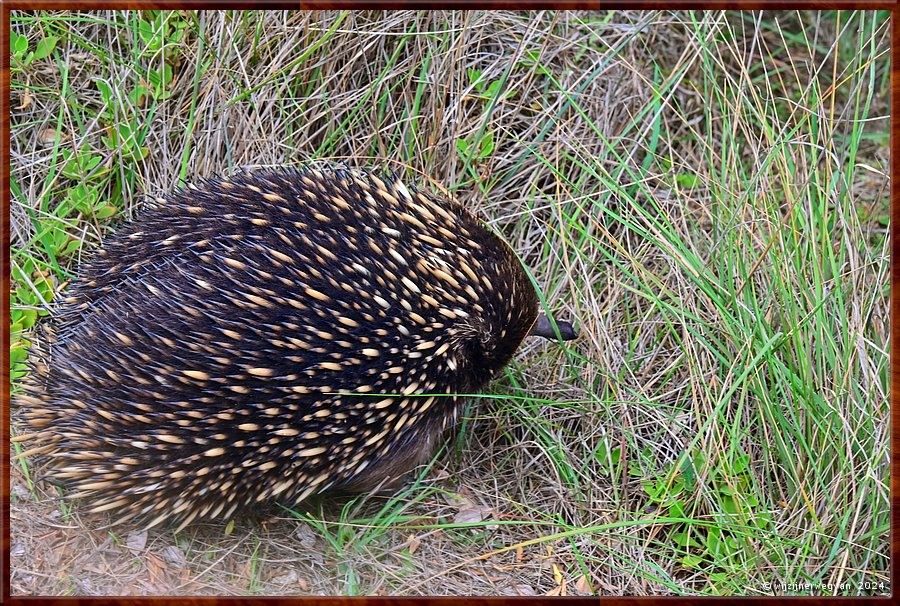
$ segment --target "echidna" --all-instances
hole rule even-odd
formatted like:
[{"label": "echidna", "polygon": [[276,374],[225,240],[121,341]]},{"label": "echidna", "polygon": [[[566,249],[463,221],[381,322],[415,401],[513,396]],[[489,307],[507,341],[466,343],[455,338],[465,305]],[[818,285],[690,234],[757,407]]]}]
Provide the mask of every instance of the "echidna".
[{"label": "echidna", "polygon": [[512,250],[460,204],[404,184],[400,179],[350,169],[325,172],[313,170],[271,170],[206,181],[149,204],[138,219],[117,230],[85,265],[58,309],[44,344],[33,353],[32,371],[21,400],[21,418],[30,432],[16,439],[35,443],[23,456],[41,454],[48,458],[47,478],[74,488],[73,496],[91,498],[93,512],[114,510],[119,522],[137,517],[149,527],[168,519],[182,527],[195,519],[226,518],[272,500],[291,505],[324,490],[367,491],[427,460],[443,431],[458,421],[463,395],[477,391],[507,363],[526,334],[573,338],[572,326],[538,317],[536,291]]}]

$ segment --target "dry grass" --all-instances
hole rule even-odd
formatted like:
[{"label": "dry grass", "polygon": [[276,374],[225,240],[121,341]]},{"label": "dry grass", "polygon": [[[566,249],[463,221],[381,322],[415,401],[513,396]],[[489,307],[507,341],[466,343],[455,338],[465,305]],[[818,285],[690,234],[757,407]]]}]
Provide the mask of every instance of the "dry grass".
[{"label": "dry grass", "polygon": [[[13,359],[23,356],[32,327],[80,261],[120,219],[132,217],[144,194],[166,193],[182,182],[246,167],[324,162],[386,167],[449,190],[506,236],[529,268],[556,317],[577,319],[582,337],[567,346],[528,340],[435,462],[398,494],[303,503],[296,517],[277,508],[264,520],[239,520],[231,527],[195,524],[174,537],[171,529],[105,528],[107,517],[81,517],[80,507],[39,482],[31,461],[12,463],[12,593],[17,594],[628,594],[878,594],[888,592],[887,197],[887,22],[872,13],[535,13],[481,12],[163,13],[13,13],[12,30],[28,39],[30,53],[42,39],[57,38],[49,57],[12,59],[12,169]],[[172,80],[153,90],[168,69]]]}]

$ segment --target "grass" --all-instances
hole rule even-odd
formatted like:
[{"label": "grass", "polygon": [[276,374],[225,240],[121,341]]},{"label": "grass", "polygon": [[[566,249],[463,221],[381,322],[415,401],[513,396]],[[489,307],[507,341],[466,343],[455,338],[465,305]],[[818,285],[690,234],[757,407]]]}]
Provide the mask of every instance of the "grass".
[{"label": "grass", "polygon": [[[472,405],[445,450],[394,494],[311,501],[263,520],[191,526],[177,535],[155,528],[140,553],[108,539],[102,520],[86,518],[39,481],[40,471],[30,460],[15,463],[12,478],[36,495],[14,501],[12,580],[13,593],[287,594],[493,594],[864,595],[889,593],[888,408],[888,14],[884,12],[290,12],[13,12],[11,19],[11,368],[15,390],[31,340],[78,265],[116,225],[133,217],[144,195],[162,194],[185,182],[250,166],[337,162],[387,168],[457,197],[510,242],[539,286],[541,303],[559,319],[575,319],[582,335],[573,343],[526,342],[506,371]],[[67,529],[57,529],[54,512],[63,511]]]}]

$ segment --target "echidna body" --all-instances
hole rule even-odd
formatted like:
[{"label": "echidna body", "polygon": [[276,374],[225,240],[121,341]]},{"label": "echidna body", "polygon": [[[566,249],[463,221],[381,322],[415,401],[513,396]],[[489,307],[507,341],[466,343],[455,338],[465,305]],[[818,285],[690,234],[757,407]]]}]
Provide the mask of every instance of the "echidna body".
[{"label": "echidna body", "polygon": [[38,352],[21,404],[32,452],[50,458],[45,474],[91,500],[92,511],[114,510],[119,521],[137,517],[151,526],[167,519],[184,525],[195,519],[225,518],[272,500],[291,505],[324,489],[368,490],[411,469],[432,454],[442,432],[458,420],[463,395],[477,391],[506,363],[537,321],[537,293],[511,249],[458,203],[374,174],[348,170],[330,172],[273,170],[207,181],[149,205],[137,220],[118,229],[80,270]]}]

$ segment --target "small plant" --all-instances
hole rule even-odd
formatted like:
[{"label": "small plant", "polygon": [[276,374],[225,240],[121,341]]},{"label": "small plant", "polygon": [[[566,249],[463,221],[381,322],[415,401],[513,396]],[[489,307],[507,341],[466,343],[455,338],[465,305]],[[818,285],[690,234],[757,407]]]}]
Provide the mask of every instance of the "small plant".
[{"label": "small plant", "polygon": [[107,129],[107,136],[103,138],[103,143],[111,150],[120,150],[123,158],[135,163],[141,162],[149,153],[149,148],[142,145],[145,133],[135,119],[133,122],[125,122],[112,126]]},{"label": "small plant", "polygon": [[682,523],[673,523],[671,539],[683,554],[678,560],[684,568],[699,570],[708,575],[714,585],[728,584],[730,576],[729,571],[746,569],[758,556],[754,542],[771,527],[772,517],[768,511],[760,510],[749,469],[750,455],[741,454],[724,464],[704,471],[705,483],[704,494],[711,496],[717,506],[710,516],[695,517],[694,510],[698,507],[694,503],[698,485],[697,478],[701,470],[707,469],[706,457],[701,453],[685,453],[658,478],[641,480],[641,487],[651,503],[662,510],[665,517],[685,519]]},{"label": "small plant", "polygon": [[29,42],[26,36],[17,34],[15,31],[10,31],[10,50],[12,58],[19,67],[28,67],[33,61],[44,59],[50,56],[57,44],[58,38],[54,36],[47,36],[39,40],[33,50],[29,51]]},{"label": "small plant", "polygon": [[53,299],[54,285],[47,271],[37,271],[34,260],[18,256],[14,259],[12,273],[13,282],[10,294],[10,362],[11,380],[16,380],[27,372],[26,362],[30,341],[22,335],[34,327],[39,317],[49,314],[46,305]]},{"label": "small plant", "polygon": [[457,150],[460,156],[464,160],[471,158],[474,160],[482,160],[491,156],[494,150],[494,139],[493,132],[487,131],[479,138],[477,132],[467,139],[461,139],[457,141]]},{"label": "small plant", "polygon": [[[480,70],[469,68],[468,75],[471,85],[478,91],[477,98],[484,100],[489,100],[498,96],[502,83],[502,78],[498,78],[493,80],[488,81]],[[504,96],[512,95],[512,91],[507,91]]]},{"label": "small plant", "polygon": [[141,45],[141,56],[155,58],[159,53],[163,53],[167,59],[173,58],[178,52],[182,41],[186,33],[189,24],[183,13],[176,11],[147,11],[141,15],[147,19],[139,19],[137,27]]},{"label": "small plant", "polygon": [[517,68],[533,69],[535,73],[544,76],[551,76],[552,74],[551,70],[540,62],[540,52],[533,50],[527,50],[524,57],[516,65]]},{"label": "small plant", "polygon": [[[480,129],[468,137],[457,141],[457,151],[460,157],[464,162],[481,161],[491,156],[494,152],[495,148],[493,131]],[[468,75],[470,83],[478,93],[473,97],[484,102],[493,100],[501,96],[500,89],[503,83],[503,78],[488,80],[480,70],[468,69]],[[512,92],[508,91],[503,96],[509,96]]]}]

